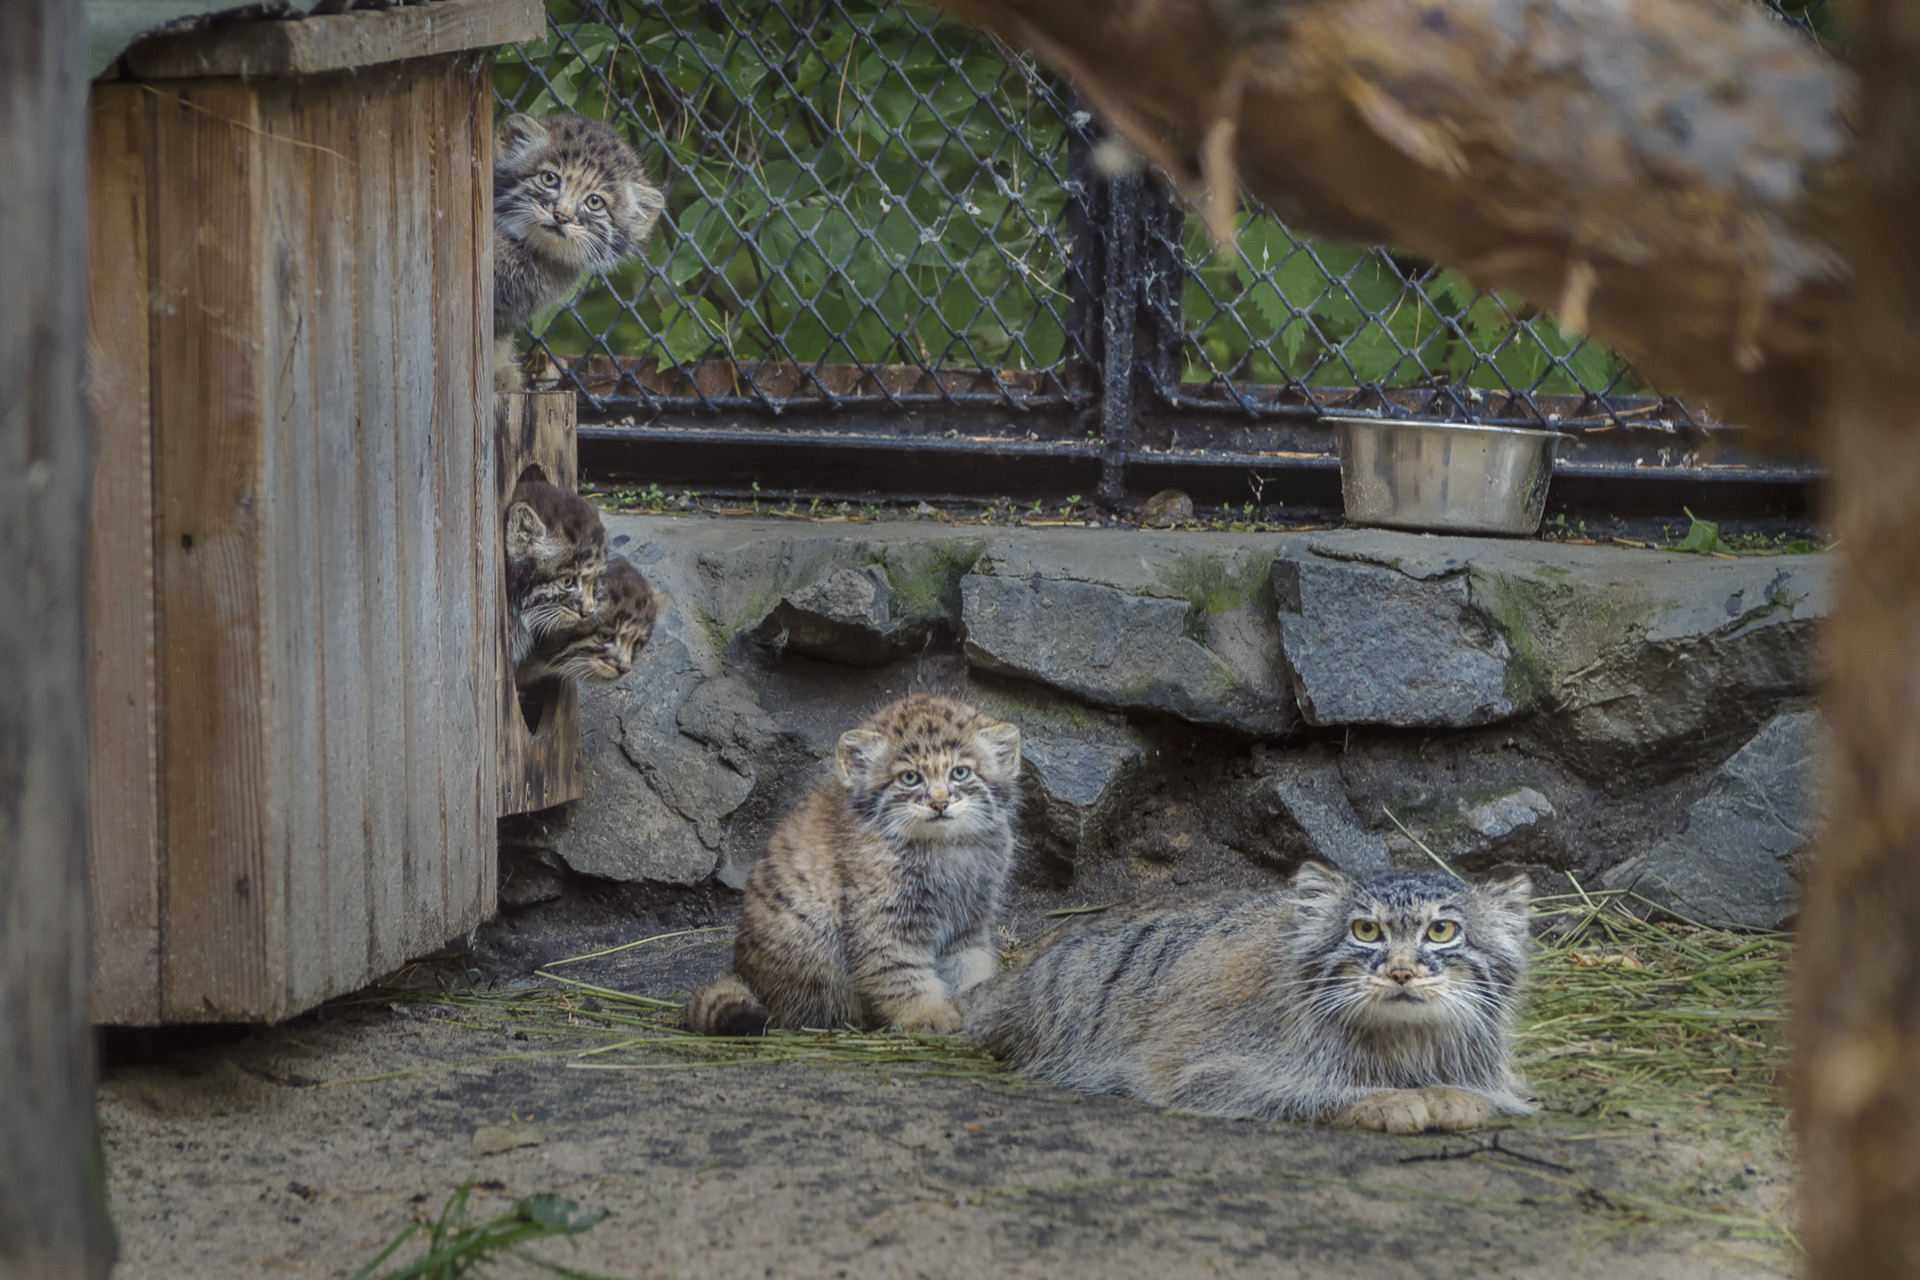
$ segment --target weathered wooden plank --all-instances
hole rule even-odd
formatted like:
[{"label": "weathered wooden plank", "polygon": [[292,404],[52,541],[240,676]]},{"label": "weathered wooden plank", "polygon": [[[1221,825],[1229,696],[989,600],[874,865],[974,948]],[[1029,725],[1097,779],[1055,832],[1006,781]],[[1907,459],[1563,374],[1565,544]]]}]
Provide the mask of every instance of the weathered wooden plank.
[{"label": "weathered wooden plank", "polygon": [[45,1280],[105,1279],[113,1258],[93,1109],[93,1054],[86,1019],[85,849],[88,836],[84,629],[89,433],[82,393],[87,283],[85,18],[76,0],[15,0],[0,6],[0,153],[9,186],[0,219],[0,593],[0,834],[0,1275]]},{"label": "weathered wooden plank", "polygon": [[261,139],[256,94],[245,86],[211,83],[169,88],[152,103],[156,152],[151,221],[153,407],[156,445],[157,632],[163,821],[163,1015],[177,1021],[277,1011],[282,971],[279,864],[265,844],[269,783],[262,662],[262,400],[260,291],[254,265],[260,261]]},{"label": "weathered wooden plank", "polygon": [[[441,513],[435,546],[441,592],[437,623],[444,658],[439,762],[446,844],[442,886],[449,931],[471,928],[492,910],[481,905],[493,888],[494,794],[480,767],[492,758],[492,717],[481,710],[492,700],[491,616],[479,613],[491,581],[480,577],[484,552],[475,528],[485,529],[493,498],[491,439],[491,390],[480,400],[474,390],[488,358],[485,335],[452,319],[491,312],[475,291],[485,260],[476,208],[491,174],[481,168],[475,140],[489,137],[490,79],[480,58],[458,59],[434,85],[434,289],[444,303],[435,329],[437,453],[435,463],[435,505]],[[476,505],[483,482],[484,506]]]},{"label": "weathered wooden plank", "polygon": [[358,531],[361,545],[359,678],[367,694],[366,725],[368,827],[364,870],[368,894],[367,950],[357,963],[369,973],[382,973],[401,963],[410,907],[404,893],[405,861],[409,855],[409,780],[405,724],[411,713],[402,669],[426,656],[403,648],[400,626],[408,548],[406,507],[397,470],[397,439],[410,431],[409,415],[417,411],[406,386],[417,374],[422,334],[416,331],[419,281],[408,272],[419,251],[407,233],[422,204],[424,191],[399,154],[409,130],[404,68],[378,68],[347,81],[328,78],[339,87],[327,111],[336,119],[381,121],[386,137],[363,139],[356,155],[358,213],[352,225],[361,299],[358,307],[364,342],[378,334],[386,345],[382,379],[362,392],[380,397],[385,412],[378,420],[363,413],[356,432],[362,508]]},{"label": "weathered wooden plank", "polygon": [[[515,694],[511,669],[507,662],[506,618],[503,608],[497,627],[501,695],[499,777],[502,815],[531,811],[581,797],[584,791],[577,690],[570,682],[553,690],[535,725],[529,726]],[[533,468],[550,481],[568,488],[577,487],[576,406],[572,393],[517,393],[500,396],[497,430],[497,499],[494,537],[498,539],[513,486]]]},{"label": "weathered wooden plank", "polygon": [[449,323],[470,328],[471,318],[443,316],[457,301],[436,289],[435,226],[441,201],[433,186],[434,100],[450,69],[443,59],[397,68],[389,89],[393,96],[391,152],[396,198],[390,233],[390,279],[395,332],[394,431],[386,440],[389,503],[385,534],[395,551],[393,593],[379,604],[392,623],[384,632],[397,646],[386,666],[393,715],[376,753],[393,764],[389,771],[400,824],[389,845],[375,844],[374,880],[379,897],[391,902],[376,913],[374,969],[382,972],[444,942],[449,928],[445,877],[447,850],[442,773],[444,752],[442,690],[449,667],[460,659],[442,640],[435,454],[449,433],[436,401],[436,334]]},{"label": "weathered wooden plank", "polygon": [[155,38],[135,45],[125,55],[130,71],[145,79],[218,76],[266,77],[340,70],[535,40],[545,32],[545,14],[539,0],[439,0],[435,3],[285,20],[254,20],[231,23],[216,29]]},{"label": "weathered wooden plank", "polygon": [[375,619],[366,609],[367,575],[383,567],[366,559],[364,532],[384,496],[367,490],[364,455],[369,439],[391,440],[394,429],[394,343],[389,244],[394,199],[390,146],[392,107],[387,94],[356,92],[352,111],[327,111],[332,146],[351,158],[351,212],[340,234],[351,263],[348,285],[353,317],[351,411],[320,420],[319,504],[321,513],[321,596],[327,603],[321,629],[326,775],[325,809],[329,843],[330,965],[336,974],[366,971],[373,937],[371,776],[395,766],[395,761],[372,759],[374,708],[368,673],[367,627],[392,625],[391,615]]},{"label": "weathered wooden plank", "polygon": [[91,1015],[97,1022],[150,1022],[159,1018],[160,866],[154,654],[152,437],[150,427],[147,287],[149,96],[136,85],[101,85],[90,99],[90,186],[87,378],[94,429],[94,462],[87,573],[87,634],[91,859],[89,876],[94,972]]},{"label": "weathered wooden plank", "polygon": [[497,798],[497,754],[492,748],[490,728],[499,723],[499,683],[487,677],[498,665],[493,649],[504,607],[502,545],[488,519],[496,512],[497,460],[493,446],[494,396],[491,318],[493,312],[492,115],[494,98],[491,56],[474,56],[463,118],[471,122],[469,232],[474,311],[483,320],[473,339],[465,385],[467,414],[474,427],[469,441],[474,467],[471,544],[475,555],[472,629],[475,726],[473,764],[477,772],[473,814],[476,836],[469,845],[477,862],[468,875],[480,894],[467,919],[474,925],[496,913],[498,881]]},{"label": "weathered wooden plank", "polygon": [[288,81],[263,93],[263,125],[275,139],[264,151],[268,169],[265,238],[267,288],[266,372],[270,379],[268,480],[272,517],[268,571],[268,616],[272,630],[269,719],[275,746],[274,846],[285,867],[286,1008],[307,1008],[331,994],[329,873],[333,858],[323,817],[324,758],[319,602],[313,589],[319,579],[322,512],[315,482],[320,419],[353,413],[351,255],[341,252],[341,235],[351,211],[351,166],[336,137],[295,130],[290,122],[301,110],[307,87]]}]

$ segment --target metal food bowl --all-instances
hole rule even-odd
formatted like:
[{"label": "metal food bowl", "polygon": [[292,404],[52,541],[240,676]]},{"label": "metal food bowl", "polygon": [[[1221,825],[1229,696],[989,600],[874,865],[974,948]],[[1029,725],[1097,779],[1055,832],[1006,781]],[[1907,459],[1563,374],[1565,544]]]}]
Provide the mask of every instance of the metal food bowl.
[{"label": "metal food bowl", "polygon": [[1543,516],[1557,441],[1567,437],[1553,431],[1422,420],[1328,415],[1324,420],[1337,426],[1345,514],[1351,522],[1394,527],[1528,536],[1537,532]]}]

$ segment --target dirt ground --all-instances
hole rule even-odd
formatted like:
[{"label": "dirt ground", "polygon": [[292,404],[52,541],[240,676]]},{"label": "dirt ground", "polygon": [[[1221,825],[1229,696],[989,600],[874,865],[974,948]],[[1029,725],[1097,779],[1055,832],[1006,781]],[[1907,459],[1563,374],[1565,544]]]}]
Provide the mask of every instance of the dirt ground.
[{"label": "dirt ground", "polygon": [[[640,1069],[597,1070],[565,1040],[466,1026],[446,1007],[344,1002],[277,1028],[199,1037],[123,1038],[111,1047],[99,1098],[123,1280],[354,1274],[417,1215],[436,1212],[458,1184],[476,1180],[476,1217],[541,1191],[612,1210],[577,1246],[545,1241],[544,1257],[614,1277],[1065,1277],[1336,1276],[1684,1280],[1791,1275],[1791,1255],[1779,1238],[1755,1238],[1754,1224],[1791,1215],[1780,1157],[1628,1116],[1578,1119],[1550,1113],[1488,1135],[1396,1138],[1160,1113],[1118,1098],[1085,1098],[1004,1078],[950,1077],[914,1067],[653,1063]],[[545,932],[524,918],[488,927],[462,972],[481,986],[522,980],[538,963],[647,933],[627,922]],[[675,995],[725,962],[726,932],[626,952],[569,972],[620,989]],[[476,1155],[476,1132],[494,1125],[533,1145]]]}]

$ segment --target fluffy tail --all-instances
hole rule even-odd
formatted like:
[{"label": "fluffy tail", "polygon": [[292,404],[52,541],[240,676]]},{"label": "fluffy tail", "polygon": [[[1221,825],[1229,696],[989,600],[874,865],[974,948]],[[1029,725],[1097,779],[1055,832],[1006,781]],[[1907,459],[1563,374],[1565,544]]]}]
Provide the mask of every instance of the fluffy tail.
[{"label": "fluffy tail", "polygon": [[693,995],[685,1007],[684,1016],[687,1027],[700,1034],[726,1036],[755,1036],[764,1034],[771,1018],[770,1012],[736,974],[728,972],[708,982]]}]

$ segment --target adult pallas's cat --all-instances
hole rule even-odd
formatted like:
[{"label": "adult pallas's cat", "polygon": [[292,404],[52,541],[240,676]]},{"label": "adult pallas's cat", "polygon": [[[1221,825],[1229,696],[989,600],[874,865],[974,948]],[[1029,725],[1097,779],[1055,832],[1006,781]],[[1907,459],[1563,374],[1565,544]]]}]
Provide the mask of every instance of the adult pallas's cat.
[{"label": "adult pallas's cat", "polygon": [[915,694],[890,705],[838,740],[834,775],[781,824],[749,877],[731,971],[702,987],[686,1007],[688,1026],[709,1034],[759,1034],[767,1027],[894,1026],[913,1031],[950,1032],[961,1026],[956,999],[999,970],[990,939],[1013,858],[1021,732],[961,702]]},{"label": "adult pallas's cat", "polygon": [[1499,1114],[1525,1114],[1524,1085],[1509,1064],[1508,1033],[1524,974],[1530,887],[1525,878],[1479,887],[1438,872],[1391,872],[1355,879],[1320,864],[1307,864],[1286,890],[1095,918],[1040,950],[1026,965],[975,996],[966,1028],[1024,1074],[1089,1092],[1120,1093],[1156,1105],[1221,1116],[1304,1120],[1399,1132],[1473,1127]]}]

